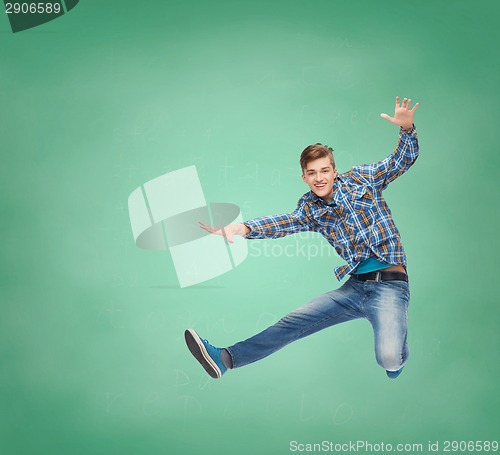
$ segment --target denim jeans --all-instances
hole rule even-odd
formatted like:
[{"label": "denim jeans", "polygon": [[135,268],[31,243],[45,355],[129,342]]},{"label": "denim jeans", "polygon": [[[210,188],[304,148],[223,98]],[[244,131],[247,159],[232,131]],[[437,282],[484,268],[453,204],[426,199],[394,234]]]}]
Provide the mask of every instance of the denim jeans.
[{"label": "denim jeans", "polygon": [[340,288],[318,296],[308,303],[285,316],[276,323],[258,334],[244,341],[239,342],[227,348],[232,358],[234,368],[241,367],[264,358],[291,343],[328,327],[358,318],[365,318],[371,323],[374,332],[375,352],[377,362],[383,368],[390,371],[397,371],[405,364],[409,356],[407,341],[407,319],[410,294],[408,283],[404,281],[360,281],[351,276]]}]

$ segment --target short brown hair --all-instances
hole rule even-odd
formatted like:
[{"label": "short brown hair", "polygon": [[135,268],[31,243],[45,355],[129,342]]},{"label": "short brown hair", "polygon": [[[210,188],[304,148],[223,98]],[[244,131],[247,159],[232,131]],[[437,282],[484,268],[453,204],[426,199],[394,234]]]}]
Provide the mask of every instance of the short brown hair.
[{"label": "short brown hair", "polygon": [[333,149],[326,145],[319,143],[313,144],[315,145],[310,145],[303,150],[300,157],[300,161],[301,169],[304,171],[306,167],[309,162],[317,159],[325,157],[329,157],[333,168],[335,171],[335,161],[333,155]]}]

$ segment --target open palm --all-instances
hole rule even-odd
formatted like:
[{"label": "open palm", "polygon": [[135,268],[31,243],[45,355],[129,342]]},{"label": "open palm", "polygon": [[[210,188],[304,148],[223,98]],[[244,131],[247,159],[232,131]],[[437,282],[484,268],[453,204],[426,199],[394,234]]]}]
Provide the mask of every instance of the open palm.
[{"label": "open palm", "polygon": [[407,130],[411,128],[413,124],[414,118],[414,114],[419,104],[420,103],[416,103],[412,109],[410,109],[411,99],[404,98],[401,104],[399,96],[396,96],[396,102],[394,116],[392,117],[384,113],[379,115],[394,124],[399,126]]}]

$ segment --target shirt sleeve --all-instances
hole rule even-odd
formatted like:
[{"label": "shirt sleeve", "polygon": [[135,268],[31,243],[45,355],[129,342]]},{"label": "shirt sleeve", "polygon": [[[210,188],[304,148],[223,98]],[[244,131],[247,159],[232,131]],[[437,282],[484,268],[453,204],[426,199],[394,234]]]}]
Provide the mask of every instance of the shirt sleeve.
[{"label": "shirt sleeve", "polygon": [[359,174],[372,183],[372,185],[383,191],[390,183],[400,176],[410,168],[417,159],[419,154],[418,137],[415,125],[413,125],[410,131],[400,129],[399,139],[395,151],[385,159],[372,164],[368,164],[354,167],[353,171]]},{"label": "shirt sleeve", "polygon": [[284,237],[284,236],[301,232],[314,230],[314,226],[311,222],[309,208],[306,203],[306,194],[298,202],[297,207],[291,214],[281,214],[261,217],[243,222],[251,231],[244,237],[248,239],[271,239]]}]

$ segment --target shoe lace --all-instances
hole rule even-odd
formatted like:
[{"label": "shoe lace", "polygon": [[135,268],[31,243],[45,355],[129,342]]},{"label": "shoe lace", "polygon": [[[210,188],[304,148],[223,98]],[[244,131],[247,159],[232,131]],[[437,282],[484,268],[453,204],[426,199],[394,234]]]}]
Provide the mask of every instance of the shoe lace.
[{"label": "shoe lace", "polygon": [[201,340],[210,346],[210,347],[215,349],[215,350],[219,349],[217,348],[210,343],[207,339],[203,339]]}]

